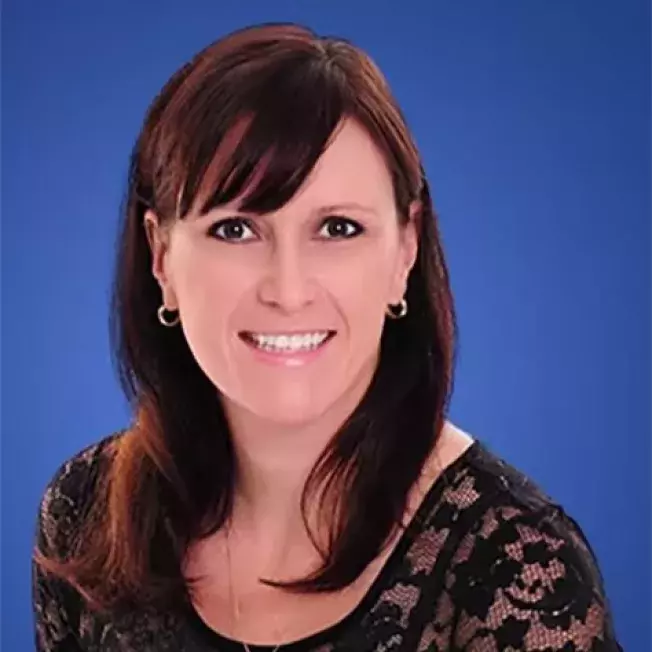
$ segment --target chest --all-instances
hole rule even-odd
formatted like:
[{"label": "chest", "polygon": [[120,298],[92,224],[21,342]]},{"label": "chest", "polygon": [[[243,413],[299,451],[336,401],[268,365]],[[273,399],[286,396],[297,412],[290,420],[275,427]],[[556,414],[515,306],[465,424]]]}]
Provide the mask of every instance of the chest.
[{"label": "chest", "polygon": [[[302,639],[329,628],[349,616],[367,595],[384,564],[388,553],[384,553],[371,563],[359,578],[353,584],[335,592],[312,594],[297,594],[263,584],[258,581],[259,574],[255,572],[255,560],[240,559],[230,572],[224,557],[209,560],[196,557],[194,567],[200,577],[194,584],[193,605],[199,616],[209,628],[227,637],[259,645]],[[299,563],[294,565],[294,572],[282,573],[282,579],[305,576],[297,570],[306,566]]]}]

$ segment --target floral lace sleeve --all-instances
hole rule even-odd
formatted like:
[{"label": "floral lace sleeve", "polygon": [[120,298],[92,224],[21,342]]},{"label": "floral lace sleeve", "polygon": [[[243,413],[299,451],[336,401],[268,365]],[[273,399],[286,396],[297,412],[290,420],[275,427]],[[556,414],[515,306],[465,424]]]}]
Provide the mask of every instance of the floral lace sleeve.
[{"label": "floral lace sleeve", "polygon": [[593,554],[579,527],[559,509],[525,513],[516,508],[505,507],[488,510],[479,524],[479,528],[464,538],[457,552],[449,573],[449,593],[453,612],[450,631],[450,649],[471,652],[493,652],[497,650],[540,651],[622,651],[615,636],[599,570]]},{"label": "floral lace sleeve", "polygon": [[38,570],[34,567],[34,584],[33,591],[36,652],[82,652],[75,634],[75,630],[69,621],[69,616],[66,610],[65,604],[52,581],[42,575]]},{"label": "floral lace sleeve", "polygon": [[[36,526],[35,547],[45,554],[65,555],[72,535],[83,512],[88,506],[92,493],[92,486],[102,446],[95,445],[86,449],[59,469],[45,491],[39,507]],[[63,581],[47,575],[32,561],[32,598],[36,648],[37,652],[82,652],[79,637],[81,598],[74,589]]]},{"label": "floral lace sleeve", "polygon": [[[74,634],[75,629],[70,618],[66,587],[59,581],[46,575],[38,566],[34,560],[32,566],[32,592],[35,632],[36,652],[81,652]],[[39,513],[36,542],[40,550],[46,553],[53,549],[42,523],[43,506]]]}]

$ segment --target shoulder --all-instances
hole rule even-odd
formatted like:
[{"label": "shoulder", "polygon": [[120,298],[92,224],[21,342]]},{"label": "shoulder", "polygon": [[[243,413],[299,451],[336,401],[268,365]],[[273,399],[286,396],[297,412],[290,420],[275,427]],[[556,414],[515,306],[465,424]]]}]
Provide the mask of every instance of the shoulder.
[{"label": "shoulder", "polygon": [[467,455],[447,490],[449,500],[465,495],[460,519],[466,522],[444,570],[451,638],[455,649],[474,649],[483,645],[521,649],[594,649],[593,645],[604,645],[598,649],[617,650],[609,608],[597,560],[579,524],[529,478],[476,442]]},{"label": "shoulder", "polygon": [[66,560],[78,542],[77,537],[87,514],[96,506],[98,481],[108,467],[113,446],[118,440],[120,432],[88,446],[61,464],[47,485],[41,498],[37,517],[35,543],[32,558],[32,596],[36,641],[38,650],[72,650],[81,649],[78,644],[79,628],[83,610],[81,596],[58,572],[51,573],[47,570],[57,566],[60,560]]},{"label": "shoulder", "polygon": [[39,547],[44,551],[57,554],[65,552],[67,545],[79,524],[94,502],[99,479],[108,468],[113,450],[124,433],[118,432],[87,446],[61,464],[44,489],[40,502],[38,513],[38,530],[37,535]]}]

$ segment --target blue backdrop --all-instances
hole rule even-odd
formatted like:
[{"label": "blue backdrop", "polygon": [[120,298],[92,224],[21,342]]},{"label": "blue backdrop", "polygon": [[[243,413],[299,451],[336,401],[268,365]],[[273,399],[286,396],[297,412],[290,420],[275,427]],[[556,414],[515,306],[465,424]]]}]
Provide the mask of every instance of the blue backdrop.
[{"label": "blue backdrop", "polygon": [[2,649],[11,652],[32,650],[29,562],[36,508],[46,482],[66,457],[125,424],[127,414],[110,366],[106,325],[117,216],[131,147],[147,105],[171,73],[199,48],[230,30],[252,22],[294,20],[350,38],[368,50],[384,70],[403,107],[424,156],[444,233],[461,327],[460,358],[452,410],[454,419],[536,480],[580,521],[598,554],[626,650],[650,651],[650,360],[650,9],[647,0],[501,0],[497,2],[444,2],[283,1],[95,2],[4,0],[2,32]]}]

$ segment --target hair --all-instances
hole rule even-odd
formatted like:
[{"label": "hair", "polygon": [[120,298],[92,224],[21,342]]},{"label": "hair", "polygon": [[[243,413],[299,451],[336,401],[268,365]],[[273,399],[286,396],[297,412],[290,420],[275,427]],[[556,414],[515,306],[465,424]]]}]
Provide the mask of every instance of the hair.
[{"label": "hair", "polygon": [[444,425],[453,383],[456,327],[451,291],[433,206],[418,151],[384,77],[369,56],[346,40],[319,36],[307,28],[291,24],[266,24],[237,31],[208,46],[172,76],[150,107],[132,153],[119,242],[112,303],[111,341],[120,379],[135,417],[133,426],[113,442],[107,471],[98,479],[93,508],[78,529],[77,543],[63,559],[40,556],[40,566],[70,582],[96,608],[109,608],[128,601],[174,605],[189,598],[193,585],[183,575],[183,560],[190,544],[219,530],[231,513],[234,495],[234,450],[218,390],[198,366],[180,328],[163,328],[157,319],[162,293],[152,273],[152,256],[144,225],[145,212],[151,210],[165,223],[184,218],[195,206],[202,212],[238,199],[241,210],[261,214],[279,209],[295,195],[345,118],[354,120],[365,129],[382,153],[392,177],[398,220],[407,225],[411,203],[420,202],[418,254],[407,284],[408,316],[384,324],[378,365],[366,395],[317,460],[305,486],[302,503],[307,528],[306,505],[319,489],[323,514],[330,514],[328,547],[320,549],[324,565],[309,576],[285,582],[268,580],[272,585],[299,592],[335,591],[354,582],[402,524],[409,494]]}]

